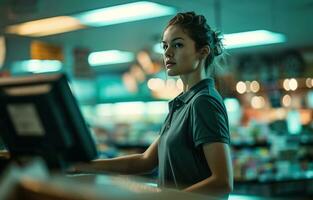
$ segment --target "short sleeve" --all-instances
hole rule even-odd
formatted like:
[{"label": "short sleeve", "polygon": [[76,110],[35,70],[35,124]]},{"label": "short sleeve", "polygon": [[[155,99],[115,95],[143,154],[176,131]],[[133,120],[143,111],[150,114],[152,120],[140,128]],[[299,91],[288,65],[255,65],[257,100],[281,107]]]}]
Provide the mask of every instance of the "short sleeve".
[{"label": "short sleeve", "polygon": [[228,119],[227,115],[226,110],[222,103],[213,97],[206,95],[201,95],[196,98],[192,105],[192,111],[191,115],[192,125],[192,135],[195,147],[197,147],[202,144],[207,143],[220,142],[230,144],[230,139],[228,123]]}]

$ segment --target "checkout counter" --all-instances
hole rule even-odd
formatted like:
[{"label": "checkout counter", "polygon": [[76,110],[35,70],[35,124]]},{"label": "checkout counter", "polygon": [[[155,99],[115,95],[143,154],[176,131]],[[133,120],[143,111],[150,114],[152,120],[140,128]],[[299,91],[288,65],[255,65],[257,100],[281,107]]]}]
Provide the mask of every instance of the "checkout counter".
[{"label": "checkout counter", "polygon": [[[12,163],[7,164],[5,169],[1,171],[0,186],[0,200],[43,200],[41,199],[53,200],[130,200],[134,199],[143,200],[177,199],[182,200],[215,200],[222,199],[214,197],[171,189],[159,189],[153,181],[142,177],[130,175],[123,175],[107,173],[103,174],[66,174],[56,171],[50,171],[42,160],[38,159],[22,167]],[[251,196],[231,194],[228,199],[231,200],[268,200],[273,199],[277,200],[289,198],[274,198]],[[1,157],[2,163],[9,157]],[[1,154],[7,156],[3,151]],[[296,198],[299,199],[306,199],[304,198]]]},{"label": "checkout counter", "polygon": [[217,198],[169,189],[161,190],[146,179],[141,177],[135,176],[111,174],[64,174],[56,171],[52,172],[47,169],[43,161],[39,160],[36,160],[23,167],[19,167],[14,164],[8,164],[8,167],[1,173],[0,186],[0,200],[17,200],[21,199],[30,200],[40,200],[44,199],[53,200],[106,200],[116,200],[149,199],[175,199],[198,200],[210,199],[214,200]]}]

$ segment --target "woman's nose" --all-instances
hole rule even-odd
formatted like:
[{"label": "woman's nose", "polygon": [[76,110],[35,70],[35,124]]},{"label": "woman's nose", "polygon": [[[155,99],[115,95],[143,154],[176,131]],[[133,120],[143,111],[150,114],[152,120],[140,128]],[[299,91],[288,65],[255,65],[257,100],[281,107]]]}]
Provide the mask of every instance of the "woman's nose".
[{"label": "woman's nose", "polygon": [[173,51],[171,47],[168,47],[168,48],[164,50],[164,55],[167,57],[172,57],[173,55]]}]

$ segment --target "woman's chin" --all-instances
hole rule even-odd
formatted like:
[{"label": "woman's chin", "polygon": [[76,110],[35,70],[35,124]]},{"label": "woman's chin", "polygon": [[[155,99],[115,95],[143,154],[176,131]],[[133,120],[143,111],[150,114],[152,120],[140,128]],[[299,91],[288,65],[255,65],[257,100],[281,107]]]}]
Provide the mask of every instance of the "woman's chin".
[{"label": "woman's chin", "polygon": [[178,74],[174,71],[170,69],[168,69],[167,72],[168,76],[177,76]]}]

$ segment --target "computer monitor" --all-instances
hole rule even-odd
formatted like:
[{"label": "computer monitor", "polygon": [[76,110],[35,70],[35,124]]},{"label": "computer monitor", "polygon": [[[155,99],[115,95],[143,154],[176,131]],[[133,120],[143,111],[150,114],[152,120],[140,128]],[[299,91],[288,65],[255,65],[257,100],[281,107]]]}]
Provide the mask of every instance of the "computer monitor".
[{"label": "computer monitor", "polygon": [[69,86],[66,74],[43,74],[21,77],[0,78],[0,134],[9,152],[12,159],[26,157],[41,156],[47,163],[48,167],[53,168],[61,168],[71,163],[89,161],[97,157],[97,153],[94,141],[81,113],[75,98],[73,95]]}]

